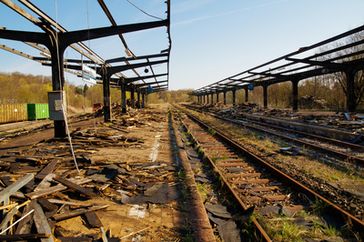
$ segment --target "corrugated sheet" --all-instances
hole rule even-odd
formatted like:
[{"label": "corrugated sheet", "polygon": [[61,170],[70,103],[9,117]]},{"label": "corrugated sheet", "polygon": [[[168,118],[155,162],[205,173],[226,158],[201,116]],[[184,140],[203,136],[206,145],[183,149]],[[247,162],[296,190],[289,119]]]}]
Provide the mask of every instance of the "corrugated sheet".
[{"label": "corrugated sheet", "polygon": [[34,120],[45,119],[49,118],[49,111],[48,104],[27,104],[28,114],[28,120]]},{"label": "corrugated sheet", "polygon": [[27,120],[27,108],[26,104],[0,104],[0,123],[8,123],[12,122],[23,121]]}]

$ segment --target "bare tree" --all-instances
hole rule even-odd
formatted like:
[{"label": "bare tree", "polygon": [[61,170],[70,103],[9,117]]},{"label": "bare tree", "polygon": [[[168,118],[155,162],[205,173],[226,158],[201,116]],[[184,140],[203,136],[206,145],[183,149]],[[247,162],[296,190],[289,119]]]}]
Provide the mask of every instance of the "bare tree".
[{"label": "bare tree", "polygon": [[[348,111],[355,111],[360,104],[363,100],[364,94],[364,70],[352,69],[348,69],[347,71],[334,74],[334,78],[339,82],[345,94],[347,101],[346,107]],[[361,44],[344,50],[336,55],[341,56],[348,54],[357,53],[364,50],[364,44]],[[360,41],[364,39],[364,32],[359,32],[347,40],[346,44],[353,43]],[[364,54],[357,54],[352,56],[351,56],[342,60],[343,62],[355,60],[364,58]]]}]

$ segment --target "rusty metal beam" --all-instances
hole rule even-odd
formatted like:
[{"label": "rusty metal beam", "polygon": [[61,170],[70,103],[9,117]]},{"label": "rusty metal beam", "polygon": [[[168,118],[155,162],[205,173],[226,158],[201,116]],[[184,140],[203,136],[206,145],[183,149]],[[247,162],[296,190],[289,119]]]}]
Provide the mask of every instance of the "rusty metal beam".
[{"label": "rusty metal beam", "polygon": [[130,61],[143,59],[152,58],[166,57],[169,55],[165,53],[161,53],[163,54],[155,54],[151,55],[137,56],[129,58],[125,57],[121,57],[107,60],[104,62],[109,63],[122,62],[126,61]]}]

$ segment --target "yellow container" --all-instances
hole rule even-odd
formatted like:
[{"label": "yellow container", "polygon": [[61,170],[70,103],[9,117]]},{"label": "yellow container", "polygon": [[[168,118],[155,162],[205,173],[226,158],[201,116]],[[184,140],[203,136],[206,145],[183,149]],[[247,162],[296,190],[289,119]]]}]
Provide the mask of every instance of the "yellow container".
[{"label": "yellow container", "polygon": [[24,121],[28,119],[27,112],[27,105],[25,104],[0,104],[0,123],[7,123],[20,121]]}]

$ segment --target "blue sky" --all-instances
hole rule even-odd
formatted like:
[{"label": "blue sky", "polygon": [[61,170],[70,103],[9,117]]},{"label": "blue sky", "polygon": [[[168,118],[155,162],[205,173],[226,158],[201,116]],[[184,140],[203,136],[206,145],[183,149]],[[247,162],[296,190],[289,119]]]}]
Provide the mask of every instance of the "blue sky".
[{"label": "blue sky", "polygon": [[[364,24],[364,0],[227,0],[172,0],[172,48],[170,78],[170,89],[191,88],[197,88],[262,63],[296,49],[319,41]],[[37,0],[32,1],[69,30],[107,26],[111,25],[103,14],[96,0]],[[134,53],[138,55],[156,53],[167,47],[167,36],[164,28],[125,35],[126,40]],[[0,72],[6,72],[17,71],[34,74],[50,75],[50,68],[46,67],[0,50]],[[125,0],[105,0],[118,24],[156,20],[145,15],[133,7]],[[109,37],[100,40],[86,41],[85,44],[89,46],[105,59],[112,58],[125,55],[120,40],[116,37]],[[5,6],[0,3],[0,26],[5,26],[9,29],[39,31],[39,29],[11,11]],[[156,16],[165,18],[165,5],[163,0],[129,0]],[[5,44],[32,54],[37,53],[26,46],[17,42],[0,39],[0,44]],[[80,58],[79,54],[67,50],[65,56],[69,58]],[[78,84],[83,84],[80,80],[71,75],[67,74],[67,79]],[[162,72],[164,67],[156,67],[156,72]],[[125,75],[133,75],[129,71]]]}]

